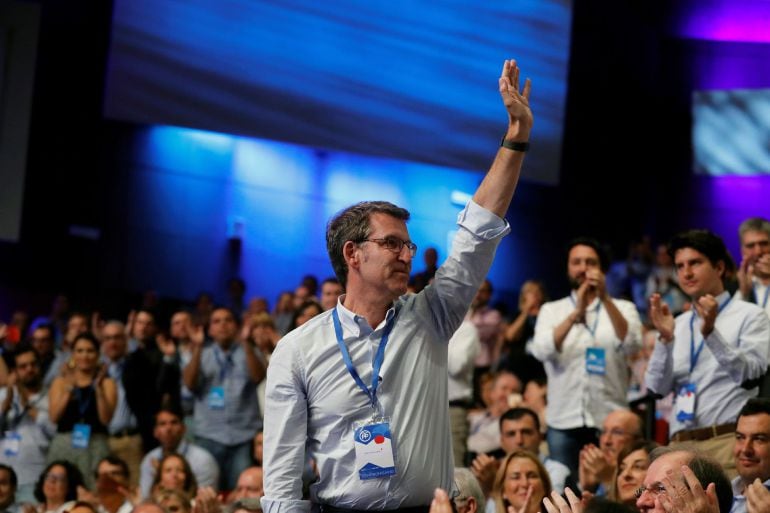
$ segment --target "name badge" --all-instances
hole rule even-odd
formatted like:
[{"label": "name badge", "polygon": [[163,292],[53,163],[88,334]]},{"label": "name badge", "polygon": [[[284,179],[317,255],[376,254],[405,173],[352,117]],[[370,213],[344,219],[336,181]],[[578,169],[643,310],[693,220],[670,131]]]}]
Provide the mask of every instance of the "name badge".
[{"label": "name badge", "polygon": [[91,426],[86,424],[75,424],[73,428],[72,435],[72,447],[78,449],[87,449],[89,444],[91,432]]},{"label": "name badge", "polygon": [[695,417],[696,391],[696,387],[694,383],[686,383],[682,385],[677,394],[675,403],[676,413],[676,419],[682,423],[694,421]]},{"label": "name badge", "polygon": [[392,438],[388,422],[378,422],[354,426],[354,440],[356,459],[356,466],[361,480],[366,480],[396,475]]},{"label": "name badge", "polygon": [[217,410],[221,410],[225,408],[225,391],[223,387],[219,386],[215,386],[211,388],[208,397],[208,404],[209,408]]},{"label": "name badge", "polygon": [[20,449],[21,441],[21,437],[19,433],[12,431],[8,431],[5,435],[3,442],[3,451],[4,456],[9,457],[13,457],[18,456]]},{"label": "name badge", "polygon": [[589,374],[602,375],[606,375],[606,356],[604,348],[596,347],[590,347],[586,349],[586,370]]}]

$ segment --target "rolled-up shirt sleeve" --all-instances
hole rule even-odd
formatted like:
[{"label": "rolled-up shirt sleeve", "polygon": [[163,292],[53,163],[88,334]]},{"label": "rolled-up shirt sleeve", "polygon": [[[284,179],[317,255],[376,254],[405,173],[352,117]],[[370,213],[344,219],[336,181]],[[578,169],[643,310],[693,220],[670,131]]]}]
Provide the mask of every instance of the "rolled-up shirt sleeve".
[{"label": "rolled-up shirt sleeve", "polygon": [[727,343],[718,329],[714,329],[705,340],[707,346],[721,366],[728,372],[733,380],[738,384],[760,377],[768,368],[768,349],[770,345],[770,321],[763,311],[758,310],[746,319],[740,329],[737,345],[732,345]]},{"label": "rolled-up shirt sleeve", "polygon": [[538,314],[535,329],[535,333],[531,349],[533,355],[539,360],[545,362],[546,360],[555,359],[558,354],[554,341],[554,330],[557,325],[565,319],[557,319],[553,311],[553,304],[547,302],[541,308]]},{"label": "rolled-up shirt sleeve", "polygon": [[675,342],[673,339],[670,343],[666,344],[660,341],[656,341],[653,351],[649,361],[645,375],[645,383],[647,388],[656,393],[664,396],[671,392],[674,384],[673,369],[673,349]]}]

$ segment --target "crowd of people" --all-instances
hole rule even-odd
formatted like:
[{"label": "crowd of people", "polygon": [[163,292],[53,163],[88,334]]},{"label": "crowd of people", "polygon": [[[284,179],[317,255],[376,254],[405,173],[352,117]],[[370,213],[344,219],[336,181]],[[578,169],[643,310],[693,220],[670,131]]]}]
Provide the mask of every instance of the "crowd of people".
[{"label": "crowd of people", "polygon": [[[657,265],[643,277],[643,258],[630,258],[636,286],[628,300],[612,296],[609,262],[601,244],[587,237],[573,240],[565,258],[570,295],[549,302],[543,283],[533,280],[522,285],[518,314],[508,320],[492,306],[493,284],[486,280],[499,240],[511,230],[504,218],[514,194],[532,128],[528,79],[520,89],[516,61],[505,61],[498,86],[510,123],[491,168],[459,217],[452,252],[439,267],[437,250],[425,251],[426,270],[409,277],[417,249],[406,229],[409,211],[387,202],[362,202],[341,211],[327,224],[327,247],[336,276],[321,283],[309,276],[294,291],[282,294],[271,313],[263,297],[243,304],[244,282],[233,279],[227,304],[219,306],[207,294],[164,319],[152,306],[156,296],[122,319],[102,319],[98,312],[67,312],[65,298],[58,298],[53,314],[33,319],[22,311],[0,327],[0,399],[3,440],[0,455],[0,511],[50,513],[175,513],[308,512],[314,504],[322,513],[398,512],[580,513],[584,510],[707,513],[770,513],[770,401],[764,394],[770,347],[770,221],[751,217],[739,226],[742,262],[736,267],[722,240],[711,232],[695,229],[675,236],[657,255]],[[659,400],[655,410],[665,415],[668,432],[649,439],[654,430],[629,404],[641,394]]]}]

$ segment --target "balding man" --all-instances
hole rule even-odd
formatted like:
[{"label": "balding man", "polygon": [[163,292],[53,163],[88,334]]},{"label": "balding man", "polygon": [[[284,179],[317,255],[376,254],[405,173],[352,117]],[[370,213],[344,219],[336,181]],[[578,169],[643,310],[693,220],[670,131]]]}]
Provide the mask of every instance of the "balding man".
[{"label": "balding man", "polygon": [[263,468],[255,465],[244,470],[239,476],[235,490],[231,493],[228,499],[231,502],[247,498],[259,499],[264,495],[263,480]]},{"label": "balding man", "polygon": [[639,493],[636,505],[641,513],[668,513],[672,511],[689,511],[693,513],[720,512],[729,512],[733,498],[729,481],[718,463],[690,450],[678,450],[667,447],[661,447],[651,451],[651,462]]},{"label": "balding man", "polygon": [[154,447],[156,443],[153,434],[155,413],[159,410],[162,396],[171,395],[179,388],[179,370],[175,363],[167,362],[162,363],[153,362],[144,348],[139,347],[129,352],[129,342],[124,324],[118,321],[109,321],[104,326],[101,336],[101,354],[109,376],[117,383],[118,395],[115,412],[108,426],[110,451],[126,462],[129,467],[132,487],[137,484],[140,473],[140,466],[143,454]]},{"label": "balding man", "polygon": [[618,454],[634,442],[642,437],[642,419],[634,413],[628,410],[617,410],[606,415],[599,438],[599,447],[592,444],[585,445],[580,454],[579,479],[580,486],[583,491],[592,491],[602,495],[611,488],[611,481],[616,468]]}]

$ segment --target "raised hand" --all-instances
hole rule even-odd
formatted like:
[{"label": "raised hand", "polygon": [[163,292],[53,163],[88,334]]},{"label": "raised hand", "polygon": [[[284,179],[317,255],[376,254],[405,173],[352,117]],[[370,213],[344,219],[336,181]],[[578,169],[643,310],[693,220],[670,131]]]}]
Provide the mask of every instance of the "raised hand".
[{"label": "raised hand", "polygon": [[217,493],[210,487],[202,487],[198,489],[195,499],[192,513],[220,513],[222,508],[220,503],[217,497]]},{"label": "raised hand", "polygon": [[491,456],[484,454],[479,454],[473,461],[471,465],[471,471],[477,479],[486,496],[491,492],[493,485],[495,476],[499,467],[499,461]]},{"label": "raised hand", "polygon": [[532,485],[528,485],[527,492],[524,501],[521,507],[517,511],[514,506],[510,505],[507,509],[507,513],[526,513],[529,509],[533,491],[534,487]]},{"label": "raised hand", "polygon": [[761,278],[766,279],[770,276],[770,253],[765,253],[756,259],[752,272],[756,275]]},{"label": "raised hand", "polygon": [[450,500],[447,494],[443,489],[437,488],[434,492],[434,498],[431,504],[430,508],[429,513],[452,513],[452,508]]},{"label": "raised hand", "polygon": [[662,301],[660,294],[651,294],[649,301],[650,304],[649,313],[650,320],[660,335],[660,340],[666,343],[673,341],[675,321],[673,316],[667,304]]},{"label": "raised hand", "polygon": [[702,320],[701,332],[704,337],[706,337],[713,331],[716,318],[718,313],[719,307],[718,303],[712,295],[706,294],[693,302],[693,306]]},{"label": "raised hand", "polygon": [[569,487],[565,487],[565,494],[569,502],[565,501],[556,491],[552,491],[550,500],[547,496],[543,499],[543,503],[548,513],[582,513],[583,509],[585,506],[584,501],[575,494]]},{"label": "raised hand", "polygon": [[741,262],[736,272],[736,277],[738,281],[739,289],[743,298],[747,300],[751,294],[753,285],[752,278],[754,271],[754,258],[744,258]]},{"label": "raised hand", "polygon": [[759,478],[756,478],[755,481],[748,485],[745,490],[744,495],[746,497],[748,513],[770,513],[770,492]]},{"label": "raised hand", "polygon": [[125,326],[126,335],[129,339],[133,336],[134,326],[136,318],[136,310],[131,310],[128,315],[128,317]]},{"label": "raised hand", "polygon": [[199,348],[203,346],[205,339],[204,329],[202,325],[196,323],[189,332],[190,338],[193,348]]},{"label": "raised hand", "polygon": [[174,341],[163,333],[158,333],[156,336],[156,342],[157,346],[163,355],[168,356],[174,356],[177,350]]},{"label": "raised hand", "polygon": [[1,406],[3,414],[7,413],[10,409],[13,402],[15,388],[14,386],[17,380],[17,376],[15,371],[11,371],[11,372],[8,376],[6,383],[7,391],[6,396]]},{"label": "raised hand", "polygon": [[91,317],[91,330],[95,337],[100,340],[102,339],[102,330],[104,326],[104,321],[102,320],[99,311],[94,311]]},{"label": "raised hand", "polygon": [[610,479],[614,469],[610,462],[608,462],[606,456],[599,448],[592,444],[588,444],[581,449],[579,457],[579,482],[582,489],[593,489],[602,482]]},{"label": "raised hand", "polygon": [[[528,132],[533,123],[533,116],[529,104],[529,99],[531,87],[531,83],[529,79],[525,80],[524,90],[520,91],[519,84],[519,79],[520,71],[515,60],[506,60],[504,63],[502,73],[499,79],[499,90],[509,116],[509,129],[507,137],[514,137],[520,135],[528,137]],[[520,133],[526,130],[526,134]]]},{"label": "raised hand", "polygon": [[682,473],[687,485],[680,479],[675,478],[673,470],[669,469],[662,481],[667,492],[656,496],[655,503],[660,505],[667,513],[720,513],[719,506],[714,483],[710,483],[705,490],[690,468],[682,465]]},{"label": "raised hand", "polygon": [[585,283],[588,283],[589,287],[594,289],[598,297],[603,300],[607,298],[605,275],[598,268],[592,268],[585,271],[586,279]]}]

